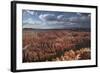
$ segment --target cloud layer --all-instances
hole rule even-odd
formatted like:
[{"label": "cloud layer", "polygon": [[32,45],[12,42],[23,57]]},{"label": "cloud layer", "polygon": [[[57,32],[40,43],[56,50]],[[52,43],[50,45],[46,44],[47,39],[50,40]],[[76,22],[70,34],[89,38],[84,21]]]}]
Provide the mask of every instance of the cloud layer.
[{"label": "cloud layer", "polygon": [[54,29],[59,28],[73,28],[71,27],[76,28],[90,28],[91,16],[91,14],[89,13],[84,13],[70,12],[61,12],[47,11],[39,11],[33,10],[35,11],[29,10],[23,10],[23,27],[30,28],[28,27],[32,28],[30,27],[35,28],[45,28],[43,29],[50,28],[48,29],[56,28]]}]

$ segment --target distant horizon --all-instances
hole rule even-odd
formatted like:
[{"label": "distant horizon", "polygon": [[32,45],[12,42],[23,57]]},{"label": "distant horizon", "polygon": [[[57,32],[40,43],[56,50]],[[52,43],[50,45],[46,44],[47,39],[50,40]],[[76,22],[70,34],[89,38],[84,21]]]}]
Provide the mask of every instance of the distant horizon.
[{"label": "distant horizon", "polygon": [[[69,28],[51,28],[54,29],[92,29],[89,27],[85,28],[87,27],[71,27]],[[50,28],[35,28],[27,27],[22,29],[38,29],[36,30],[41,29],[52,29]]]},{"label": "distant horizon", "polygon": [[89,13],[72,12],[66,12],[52,11],[46,11],[32,10],[22,10],[22,28],[26,28],[39,29],[62,29],[77,28],[90,28],[91,20],[91,14]]}]

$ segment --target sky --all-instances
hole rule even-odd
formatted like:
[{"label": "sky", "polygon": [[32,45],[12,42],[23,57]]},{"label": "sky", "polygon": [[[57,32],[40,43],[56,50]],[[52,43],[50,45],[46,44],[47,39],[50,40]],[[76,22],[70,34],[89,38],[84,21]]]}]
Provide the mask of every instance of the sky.
[{"label": "sky", "polygon": [[72,12],[66,12],[52,11],[46,11],[32,10],[22,10],[22,24],[23,28],[27,28],[40,29],[60,29],[75,28],[90,28],[91,20],[91,14],[89,13]]}]

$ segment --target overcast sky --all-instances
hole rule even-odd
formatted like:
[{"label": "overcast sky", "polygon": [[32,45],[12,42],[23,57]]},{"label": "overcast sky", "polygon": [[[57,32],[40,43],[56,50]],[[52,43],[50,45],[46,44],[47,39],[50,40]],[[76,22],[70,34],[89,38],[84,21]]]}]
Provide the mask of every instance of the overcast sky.
[{"label": "overcast sky", "polygon": [[91,14],[90,13],[86,13],[72,12],[66,12],[52,11],[46,11],[32,10],[22,10],[22,22],[23,28],[28,28],[43,29],[56,29],[71,28],[90,28],[91,16]]}]

